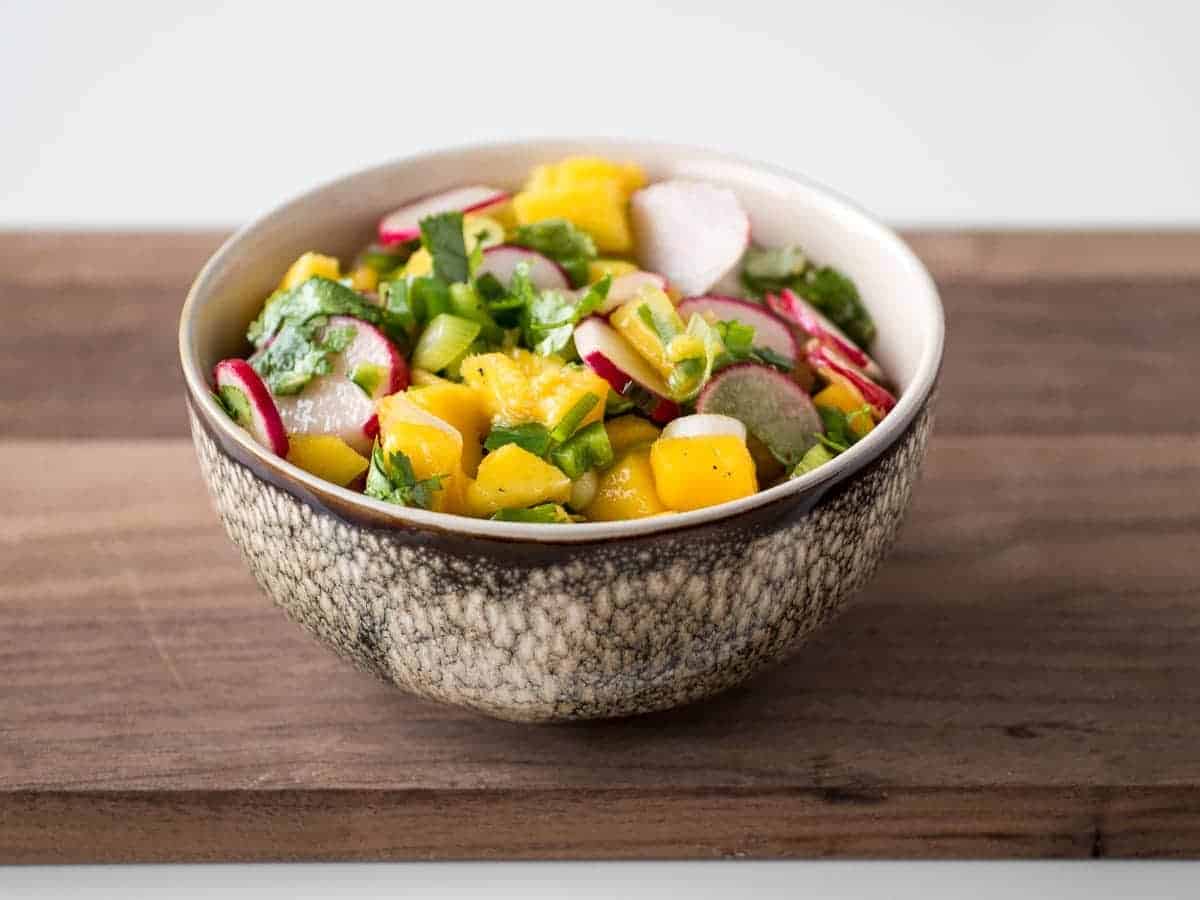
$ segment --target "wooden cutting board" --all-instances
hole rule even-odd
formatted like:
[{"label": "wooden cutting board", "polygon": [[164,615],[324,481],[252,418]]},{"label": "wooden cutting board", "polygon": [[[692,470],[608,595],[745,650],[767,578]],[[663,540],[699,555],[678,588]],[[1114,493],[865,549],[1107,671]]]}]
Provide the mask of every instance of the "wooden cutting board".
[{"label": "wooden cutting board", "polygon": [[175,336],[179,307],[191,277],[220,239],[218,234],[6,234],[0,241],[0,743],[0,861],[880,856],[932,857],[1196,855],[1200,845],[1200,234],[916,234],[911,239],[942,285],[950,326],[937,428],[924,478],[898,548],[860,600],[790,661],[709,703],[633,720],[568,726],[514,726],[413,699],[354,670],[308,638],[259,593],[212,513],[187,441]]}]

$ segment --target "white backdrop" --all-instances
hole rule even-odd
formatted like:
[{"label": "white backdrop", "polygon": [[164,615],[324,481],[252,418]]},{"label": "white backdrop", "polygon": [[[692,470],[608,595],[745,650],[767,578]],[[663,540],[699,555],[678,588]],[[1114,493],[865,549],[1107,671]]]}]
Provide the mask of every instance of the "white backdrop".
[{"label": "white backdrop", "polygon": [[224,225],[236,223],[313,183],[367,164],[446,144],[541,134],[629,134],[713,145],[803,171],[899,224],[1200,224],[1199,54],[1194,51],[1197,17],[1190,3],[1017,0],[985,4],[922,0],[899,4],[778,0],[556,0],[233,3],[0,0],[0,225]]}]

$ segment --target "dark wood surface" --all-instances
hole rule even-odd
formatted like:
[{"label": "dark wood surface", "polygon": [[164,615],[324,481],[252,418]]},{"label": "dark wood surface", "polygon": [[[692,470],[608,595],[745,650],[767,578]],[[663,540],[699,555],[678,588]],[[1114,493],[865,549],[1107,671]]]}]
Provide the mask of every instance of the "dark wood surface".
[{"label": "dark wood surface", "polygon": [[214,234],[0,234],[0,549],[0,861],[808,856],[1192,856],[1200,850],[1200,260],[1200,234],[913,234],[943,290],[950,332],[936,434],[910,518],[895,553],[857,603],[791,660],[712,702],[639,719],[572,726],[518,727],[412,699],[355,671],[309,639],[259,593],[211,512],[186,436],[174,332],[186,284],[220,238]]}]

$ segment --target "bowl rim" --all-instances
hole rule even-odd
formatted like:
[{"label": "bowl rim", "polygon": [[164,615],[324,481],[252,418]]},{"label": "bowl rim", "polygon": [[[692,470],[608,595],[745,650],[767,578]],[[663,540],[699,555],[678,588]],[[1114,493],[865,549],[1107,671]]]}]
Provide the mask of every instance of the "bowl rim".
[{"label": "bowl rim", "polygon": [[[537,138],[475,142],[449,146],[396,158],[324,181],[260,213],[229,236],[203,266],[189,288],[180,316],[179,349],[185,381],[196,412],[260,464],[274,470],[283,482],[296,481],[312,492],[329,494],[352,507],[361,507],[386,527],[411,528],[466,537],[551,544],[574,544],[673,532],[734,517],[777,501],[822,493],[855,474],[897,442],[916,418],[933,390],[942,360],[945,330],[943,305],[931,274],[902,237],[847,197],[785,167],[683,143],[608,137],[586,138],[546,136]],[[932,333],[908,387],[898,398],[897,404],[878,426],[847,451],[809,473],[744,498],[696,510],[614,522],[588,522],[569,525],[500,522],[389,504],[325,481],[267,450],[225,416],[217,417],[208,400],[211,389],[199,361],[192,327],[208,284],[246,238],[268,222],[319,193],[365,176],[436,159],[451,154],[466,154],[506,149],[531,150],[549,144],[576,144],[600,153],[691,153],[710,161],[741,167],[791,181],[822,197],[904,265],[922,287]]]}]

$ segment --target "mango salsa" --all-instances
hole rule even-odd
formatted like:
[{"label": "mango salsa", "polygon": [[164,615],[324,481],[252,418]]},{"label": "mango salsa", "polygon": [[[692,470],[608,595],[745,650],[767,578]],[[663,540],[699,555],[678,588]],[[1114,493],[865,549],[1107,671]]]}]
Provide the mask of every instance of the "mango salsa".
[{"label": "mango salsa", "polygon": [[642,445],[629,451],[609,468],[601,473],[594,498],[584,512],[588,519],[596,521],[611,521],[640,518],[659,514],[669,511],[659,497],[650,460],[651,447]]},{"label": "mango salsa", "polygon": [[874,423],[869,406],[860,392],[849,381],[834,381],[812,397],[814,405],[832,407],[840,410],[846,414],[850,430],[860,439],[874,429]]},{"label": "mango salsa", "polygon": [[515,444],[507,444],[487,455],[479,466],[477,479],[468,485],[466,497],[468,507],[472,514],[479,516],[491,515],[501,509],[524,508],[547,502],[564,504],[571,498],[572,482],[561,470]]},{"label": "mango salsa", "polygon": [[479,393],[464,385],[443,380],[439,383],[409,389],[407,393],[414,404],[456,429],[462,437],[461,465],[467,475],[474,477],[482,455],[482,443],[490,428],[490,418]]},{"label": "mango salsa", "polygon": [[319,276],[335,280],[340,277],[340,265],[338,259],[309,251],[302,255],[290,266],[278,286],[278,290],[289,290],[301,284],[313,276]]},{"label": "mango salsa", "polygon": [[610,419],[605,426],[614,455],[620,457],[628,450],[636,446],[652,444],[659,437],[660,429],[647,420],[635,415],[629,414]]},{"label": "mango salsa", "polygon": [[668,508],[678,511],[698,509],[751,495],[757,491],[755,464],[744,442],[733,434],[701,437],[667,438],[656,441],[650,449],[650,461],[659,497]]},{"label": "mango salsa", "polygon": [[314,435],[294,434],[289,437],[288,461],[318,477],[344,487],[350,484],[367,470],[368,460],[335,435]]}]

